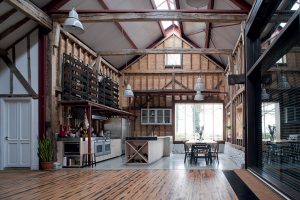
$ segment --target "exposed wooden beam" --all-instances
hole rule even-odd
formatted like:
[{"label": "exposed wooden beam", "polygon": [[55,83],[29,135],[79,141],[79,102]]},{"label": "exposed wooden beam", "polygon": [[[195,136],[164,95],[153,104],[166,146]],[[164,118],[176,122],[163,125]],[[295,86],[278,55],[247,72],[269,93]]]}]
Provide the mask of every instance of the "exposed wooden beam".
[{"label": "exposed wooden beam", "polygon": [[[109,22],[115,22],[117,21],[126,22],[143,21],[141,22],[154,21],[171,21],[175,20],[176,21],[197,22],[201,22],[224,23],[231,23],[244,21],[248,18],[246,14],[223,14],[201,13],[187,13],[175,11],[174,12],[164,11],[155,12],[151,12],[137,13],[131,13],[125,12],[121,13],[105,13],[101,12],[93,13],[81,13],[80,18],[81,22],[86,23]],[[60,14],[56,14],[52,16],[57,20],[63,22],[67,16]]]},{"label": "exposed wooden beam", "polygon": [[1,57],[2,59],[10,69],[16,77],[21,83],[28,93],[30,95],[34,98],[38,98],[38,96],[31,86],[24,77],[21,73],[9,58],[7,55],[2,55],[1,53]]},{"label": "exposed wooden beam", "polygon": [[[183,24],[180,20],[179,24],[181,33],[184,34]],[[180,4],[179,0],[175,0],[176,9],[179,10],[180,8]]]},{"label": "exposed wooden beam", "polygon": [[7,4],[8,3],[16,9],[18,10],[31,19],[35,21],[42,26],[46,28],[51,30],[52,28],[52,21],[50,17],[43,11],[38,7],[29,1],[27,0],[6,0]]},{"label": "exposed wooden beam", "polygon": [[[211,30],[212,24],[209,22],[206,23],[205,36],[206,34],[205,42],[205,46],[203,47],[208,48],[209,48],[210,41],[211,35]],[[209,0],[208,7],[208,9],[213,9],[214,5],[214,0]]]},{"label": "exposed wooden beam", "polygon": [[14,9],[12,9],[8,11],[2,15],[0,17],[0,24],[4,22],[4,21],[15,13],[17,12],[17,10],[13,8]]},{"label": "exposed wooden beam", "polygon": [[7,36],[20,27],[30,20],[29,18],[25,17],[25,18],[13,25],[9,27],[0,33],[0,40],[1,40]]},{"label": "exposed wooden beam", "polygon": [[[166,34],[165,29],[164,29],[162,24],[160,20],[158,23],[158,24],[162,33],[165,38],[166,36]],[[150,0],[151,5],[153,9],[157,9],[156,5],[154,1],[155,0]]]},{"label": "exposed wooden beam", "polygon": [[61,28],[60,29],[61,33],[66,36],[71,40],[76,43],[86,51],[96,58],[97,56],[96,52],[81,41],[74,36],[68,32],[66,31]]},{"label": "exposed wooden beam", "polygon": [[244,10],[248,12],[250,12],[252,6],[247,2],[244,0],[229,0],[241,9]]},{"label": "exposed wooden beam", "polygon": [[[142,56],[143,55],[138,55],[136,56],[135,56],[131,59],[125,64],[118,69],[120,71],[121,71],[126,68],[126,67],[131,65],[138,61]],[[156,46],[154,45],[156,45],[163,40],[167,38],[163,36],[160,36],[160,37],[147,47],[145,48],[152,48]]]},{"label": "exposed wooden beam", "polygon": [[[119,22],[114,22],[114,23],[118,29],[123,35],[131,45],[132,47],[136,49],[138,48],[130,37],[127,33],[123,28]],[[106,10],[110,10],[109,9],[105,2],[103,1],[105,0],[98,0],[98,1],[102,7]]]},{"label": "exposed wooden beam", "polygon": [[[150,96],[159,95],[174,95],[183,94],[187,95],[187,94],[191,95],[195,95],[196,93],[197,92],[193,90],[179,89],[160,89],[158,90],[133,90],[134,95],[137,96],[152,95]],[[216,90],[206,90],[201,92],[203,94],[222,94],[227,95],[227,92],[223,92]]]},{"label": "exposed wooden beam", "polygon": [[[78,9],[76,10],[78,14],[97,13],[159,13],[163,11],[162,10],[144,9],[136,10],[138,9],[125,9],[127,10],[121,9],[123,10],[117,9],[104,10],[102,9]],[[247,12],[243,10],[233,10],[225,9],[227,10],[221,9],[207,9],[203,10],[187,9],[177,9],[175,10],[169,10],[165,11],[165,10],[162,12],[174,13],[179,13],[177,12],[186,13],[198,13],[217,14],[247,14]],[[68,14],[70,10],[53,10],[48,12],[51,14]]]},{"label": "exposed wooden beam", "polygon": [[164,70],[146,71],[132,71],[124,72],[125,76],[127,74],[135,75],[133,74],[141,74],[139,75],[146,74],[173,74],[171,73],[180,74],[200,74],[198,73],[205,74],[216,74],[214,73],[222,74],[225,72],[220,70],[219,71],[213,70],[191,70],[185,71],[187,70],[182,71],[182,69],[178,69],[178,71],[175,70],[177,69],[169,69],[171,70],[166,69]]},{"label": "exposed wooden beam", "polygon": [[225,49],[205,48],[193,48],[189,49],[177,48],[160,48],[158,49],[123,49],[108,51],[99,51],[98,54],[102,56],[106,56],[129,55],[134,55],[153,54],[226,54],[230,55],[232,53],[232,49]]}]

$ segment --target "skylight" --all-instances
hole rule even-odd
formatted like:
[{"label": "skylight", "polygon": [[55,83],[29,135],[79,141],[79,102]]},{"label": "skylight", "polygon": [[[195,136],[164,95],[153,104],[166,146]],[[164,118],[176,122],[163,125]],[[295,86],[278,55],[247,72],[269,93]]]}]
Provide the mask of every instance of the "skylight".
[{"label": "skylight", "polygon": [[[154,0],[155,6],[157,10],[174,10],[176,9],[175,0]],[[170,27],[170,26],[174,24],[178,26],[178,21],[161,21],[162,25],[165,30]]]},{"label": "skylight", "polygon": [[[300,0],[297,0],[293,6],[292,6],[291,10],[298,10],[300,6]],[[285,23],[284,23],[279,24],[283,27],[287,24]]]}]

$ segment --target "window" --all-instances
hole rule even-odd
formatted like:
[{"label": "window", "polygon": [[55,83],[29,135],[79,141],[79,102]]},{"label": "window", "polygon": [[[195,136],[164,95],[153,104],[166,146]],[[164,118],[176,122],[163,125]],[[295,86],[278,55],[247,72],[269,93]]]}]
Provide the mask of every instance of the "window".
[{"label": "window", "polygon": [[166,54],[165,57],[165,66],[168,67],[181,67],[181,54]]},{"label": "window", "polygon": [[285,55],[277,61],[276,64],[286,64],[287,62],[286,55]]},{"label": "window", "polygon": [[[279,124],[280,124],[279,119],[280,121],[279,103],[268,102],[264,102],[263,104],[262,102],[262,139],[270,139],[270,133],[269,126],[274,126],[276,127],[276,131],[277,133],[280,129]],[[277,128],[276,126],[277,124]]]},{"label": "window", "polygon": [[196,128],[204,126],[202,138],[206,139],[219,140],[223,140],[223,103],[196,103],[198,104],[190,103],[186,104],[182,103],[176,103],[175,106],[175,141],[195,140],[199,138],[196,132]]}]

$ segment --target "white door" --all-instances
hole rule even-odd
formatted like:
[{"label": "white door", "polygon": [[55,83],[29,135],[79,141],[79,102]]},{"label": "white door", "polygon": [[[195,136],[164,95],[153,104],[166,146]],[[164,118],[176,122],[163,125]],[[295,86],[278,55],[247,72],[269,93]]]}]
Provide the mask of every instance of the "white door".
[{"label": "white door", "polygon": [[3,116],[4,124],[3,131],[2,135],[4,136],[4,167],[30,167],[31,163],[31,104],[31,100],[5,100],[4,103],[4,118]]}]

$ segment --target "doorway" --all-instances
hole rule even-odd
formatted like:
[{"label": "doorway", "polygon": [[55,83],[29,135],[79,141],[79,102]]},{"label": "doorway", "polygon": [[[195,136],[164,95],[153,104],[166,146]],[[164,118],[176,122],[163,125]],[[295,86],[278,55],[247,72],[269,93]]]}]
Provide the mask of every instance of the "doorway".
[{"label": "doorway", "polygon": [[0,132],[1,130],[2,148],[1,150],[2,154],[2,164],[1,168],[27,168],[31,167],[32,161],[32,138],[33,134],[32,127],[32,99],[4,99],[1,103],[1,125]]}]

